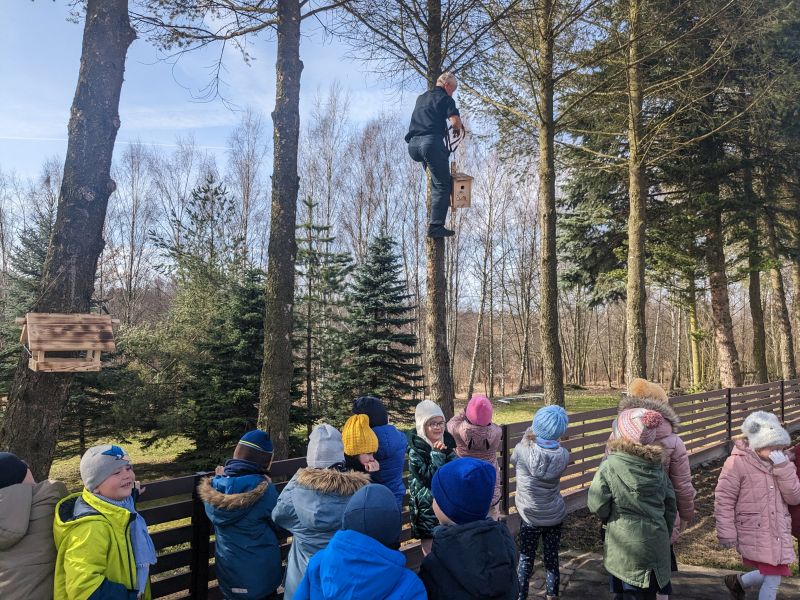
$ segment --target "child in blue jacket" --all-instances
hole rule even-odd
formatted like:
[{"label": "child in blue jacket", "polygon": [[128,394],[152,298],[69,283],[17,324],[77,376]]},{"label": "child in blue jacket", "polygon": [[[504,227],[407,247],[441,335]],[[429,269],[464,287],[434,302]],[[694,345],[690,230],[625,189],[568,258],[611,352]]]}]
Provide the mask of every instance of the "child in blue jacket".
[{"label": "child in blue jacket", "polygon": [[403,502],[406,492],[403,476],[407,441],[406,435],[397,430],[395,426],[388,424],[388,412],[381,400],[372,396],[361,396],[354,400],[352,410],[353,414],[366,414],[369,418],[369,425],[378,439],[378,450],[374,454],[374,458],[380,465],[380,470],[370,474],[372,482],[386,486],[394,495],[399,509],[402,510]]},{"label": "child in blue jacket", "polygon": [[198,485],[198,493],[205,505],[206,514],[214,526],[216,538],[215,565],[219,585],[226,599],[266,600],[274,598],[283,577],[279,542],[271,515],[277,501],[278,494],[268,475],[272,460],[273,445],[267,433],[259,430],[253,430],[245,434],[238,442],[232,459],[227,461],[222,474],[206,478]]},{"label": "child in blue jacket", "polygon": [[405,567],[405,556],[398,551],[402,520],[393,495],[386,487],[376,484],[369,484],[355,493],[346,506],[342,521],[342,529],[336,533],[326,548],[313,556],[309,562],[306,572],[294,596],[294,600],[351,600],[358,599],[381,600],[425,600],[426,592],[421,580],[410,570]]}]

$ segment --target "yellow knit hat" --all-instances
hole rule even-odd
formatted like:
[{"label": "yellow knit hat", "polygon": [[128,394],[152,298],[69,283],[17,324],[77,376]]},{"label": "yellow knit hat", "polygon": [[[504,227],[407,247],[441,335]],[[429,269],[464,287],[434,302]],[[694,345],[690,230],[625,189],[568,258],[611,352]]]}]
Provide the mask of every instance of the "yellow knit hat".
[{"label": "yellow knit hat", "polygon": [[356,456],[360,454],[367,454],[376,452],[378,448],[378,438],[369,426],[369,417],[365,414],[357,414],[350,417],[345,424],[342,430],[342,439],[344,447],[344,454],[351,456]]}]

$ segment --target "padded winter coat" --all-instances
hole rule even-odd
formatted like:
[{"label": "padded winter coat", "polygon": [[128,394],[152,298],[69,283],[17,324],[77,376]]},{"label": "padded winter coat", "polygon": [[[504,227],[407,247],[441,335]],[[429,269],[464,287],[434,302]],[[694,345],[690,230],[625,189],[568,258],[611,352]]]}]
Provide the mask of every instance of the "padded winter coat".
[{"label": "padded winter coat", "polygon": [[560,479],[569,462],[569,452],[564,448],[547,449],[536,444],[534,432],[529,428],[514,450],[511,459],[516,471],[516,486],[515,505],[522,519],[529,525],[544,527],[557,525],[563,521],[566,515],[566,506],[561,494]]},{"label": "padded winter coat", "polygon": [[639,588],[648,588],[652,571],[655,575],[660,590],[670,582],[671,574],[670,537],[677,511],[674,491],[662,465],[663,448],[659,445],[640,445],[625,439],[617,439],[609,443],[610,455],[601,464],[595,475],[588,492],[588,508],[607,524],[604,549],[604,566],[608,572],[624,582]]},{"label": "padded winter coat", "polygon": [[407,442],[406,436],[392,425],[387,424],[371,428],[378,439],[379,444],[378,449],[373,455],[380,465],[380,470],[371,474],[372,482],[384,485],[394,494],[401,512],[406,491],[403,479]]},{"label": "padded winter coat", "polygon": [[791,533],[791,519],[787,504],[800,504],[800,484],[794,463],[788,461],[779,466],[767,465],[748,446],[746,441],[738,440],[723,467],[715,491],[715,515],[717,534],[720,541],[736,541],[737,549],[743,558],[773,565],[788,565],[796,560]]},{"label": "padded winter coat", "polygon": [[326,547],[333,536],[341,527],[344,510],[351,496],[362,487],[371,482],[367,473],[349,471],[345,472],[329,469],[303,468],[296,473],[282,491],[272,512],[273,523],[292,533],[292,542],[287,561],[284,598],[288,600],[292,599],[312,556]]},{"label": "padded winter coat", "polygon": [[694,516],[696,491],[693,486],[688,452],[682,440],[678,435],[680,420],[672,405],[649,398],[625,397],[620,401],[618,412],[629,409],[638,408],[644,408],[658,412],[663,416],[664,420],[657,430],[655,444],[661,445],[664,450],[662,462],[673,486],[676,498],[678,513],[671,537],[671,543],[675,543],[678,539],[683,525],[688,524]]},{"label": "padded winter coat", "polygon": [[56,549],[53,537],[53,522],[56,503],[68,494],[65,485],[58,481],[46,480],[33,485],[20,483],[0,489],[0,597],[4,600],[45,600],[53,597],[53,575],[56,559]]},{"label": "padded winter coat", "polygon": [[485,519],[461,525],[436,527],[431,553],[423,559],[419,573],[430,600],[516,600],[518,596],[518,581],[516,572],[517,550],[514,541],[505,524],[491,519]]},{"label": "padded winter coat", "polygon": [[[800,539],[800,504],[790,505],[789,510],[791,516],[792,526],[792,533],[796,538]],[[796,471],[799,478],[800,478],[800,457],[798,457],[798,453],[800,453],[800,445],[793,448],[790,452],[792,459],[796,465]]]},{"label": "padded winter coat", "polygon": [[[137,600],[137,573],[130,536],[130,525],[133,515],[126,509],[106,502],[85,489],[80,493],[69,495],[57,504],[53,528],[55,543],[58,550],[54,578],[54,598],[61,600]],[[150,586],[148,582],[144,598],[150,600]]]},{"label": "padded winter coat", "polygon": [[413,535],[420,539],[433,538],[433,530],[440,524],[432,509],[433,497],[431,489],[432,479],[439,467],[457,458],[455,451],[455,441],[449,433],[445,430],[443,440],[446,446],[446,451],[434,450],[425,439],[416,434],[415,430],[410,430],[408,436],[409,477],[408,475],[410,521]]},{"label": "padded winter coat", "polygon": [[214,526],[215,536],[215,569],[219,585],[226,598],[261,600],[274,592],[283,580],[280,546],[271,517],[278,496],[275,487],[265,475],[249,474],[236,476],[220,476],[204,478],[198,486],[198,495],[204,503],[207,516]]},{"label": "padded winter coat", "polygon": [[295,600],[423,600],[427,597],[424,586],[415,573],[405,567],[406,559],[402,553],[388,548],[376,540],[357,531],[341,530],[336,533],[326,548],[312,557],[302,581],[294,596]]},{"label": "padded winter coat", "polygon": [[496,482],[494,494],[492,500],[492,507],[499,502],[502,495],[502,482],[497,459],[497,455],[502,441],[502,430],[496,423],[483,426],[473,424],[467,419],[465,411],[452,417],[447,424],[447,430],[454,438],[456,445],[456,452],[459,457],[471,457],[488,462],[494,466],[496,471]]}]

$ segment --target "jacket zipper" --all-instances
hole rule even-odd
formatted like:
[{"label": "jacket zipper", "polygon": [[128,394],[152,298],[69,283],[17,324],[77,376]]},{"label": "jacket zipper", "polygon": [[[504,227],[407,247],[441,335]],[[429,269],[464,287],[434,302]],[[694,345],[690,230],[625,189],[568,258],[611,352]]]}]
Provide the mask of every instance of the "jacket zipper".
[{"label": "jacket zipper", "polygon": [[136,591],[138,596],[139,591],[134,580],[131,556],[132,552],[132,542],[130,536],[130,526],[132,522],[137,516],[131,512],[129,520],[126,526],[125,533],[127,541],[128,550],[127,554],[128,562],[128,566],[131,585],[130,589]]}]

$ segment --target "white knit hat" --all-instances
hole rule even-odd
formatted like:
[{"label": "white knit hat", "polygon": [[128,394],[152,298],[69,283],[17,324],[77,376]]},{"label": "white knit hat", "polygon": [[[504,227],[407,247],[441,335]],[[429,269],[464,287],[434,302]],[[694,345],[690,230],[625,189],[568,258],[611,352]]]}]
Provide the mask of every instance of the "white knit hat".
[{"label": "white knit hat", "polygon": [[307,465],[312,468],[326,469],[335,464],[342,463],[345,461],[342,437],[339,431],[327,423],[324,423],[317,426],[310,435],[307,450]]},{"label": "white knit hat", "polygon": [[428,399],[422,401],[416,406],[415,413],[415,422],[417,435],[424,439],[430,444],[432,445],[425,433],[425,424],[434,417],[442,417],[444,420],[444,414],[440,406]]},{"label": "white knit hat", "polygon": [[782,427],[780,422],[774,414],[763,411],[755,411],[747,416],[742,424],[741,429],[747,438],[748,442],[750,448],[756,450],[762,448],[774,446],[786,446],[790,445],[790,437],[788,432]]}]

